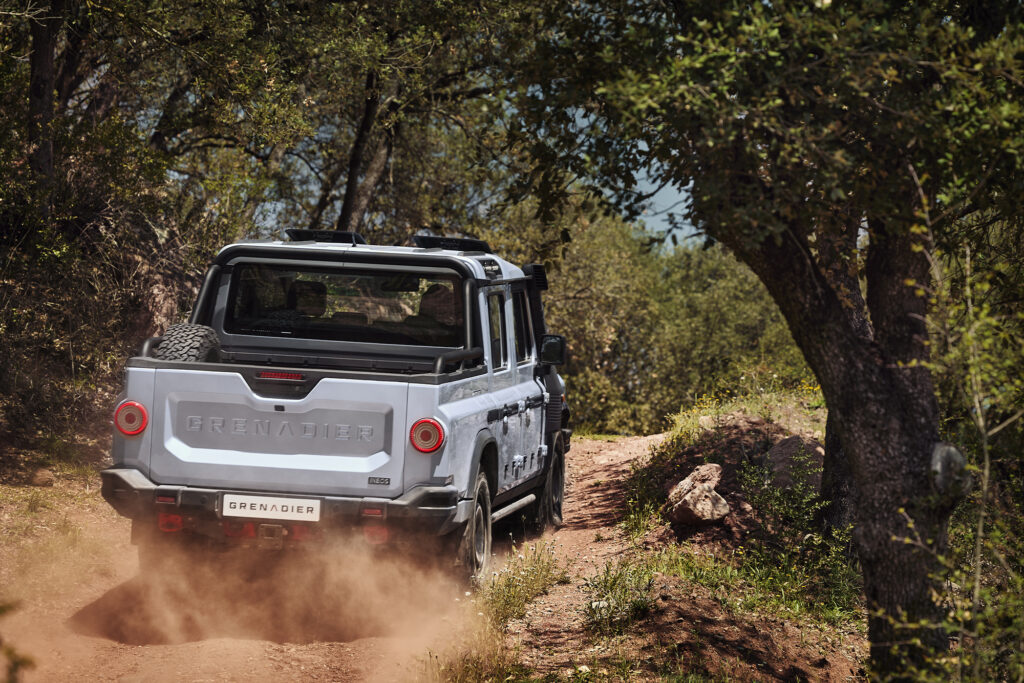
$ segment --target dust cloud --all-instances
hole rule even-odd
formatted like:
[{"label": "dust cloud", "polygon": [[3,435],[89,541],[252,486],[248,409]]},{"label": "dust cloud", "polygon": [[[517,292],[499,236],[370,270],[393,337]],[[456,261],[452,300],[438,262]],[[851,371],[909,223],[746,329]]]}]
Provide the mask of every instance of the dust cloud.
[{"label": "dust cloud", "polygon": [[[472,630],[465,585],[445,564],[416,553],[383,551],[360,541],[340,541],[293,552],[168,552],[125,581],[123,570],[106,572],[106,580],[76,582],[71,571],[61,578],[62,604],[28,606],[16,635],[38,662],[26,680],[170,680],[184,677],[196,680],[249,679],[406,680],[415,677],[429,651],[445,650]],[[117,563],[135,549],[124,546]]]},{"label": "dust cloud", "polygon": [[421,631],[425,623],[449,614],[460,591],[458,582],[437,567],[401,554],[377,551],[360,543],[337,543],[319,549],[291,552],[238,551],[231,553],[210,553],[197,558],[195,553],[171,553],[141,575],[109,591],[74,614],[70,622],[77,632],[133,645],[172,644],[215,638],[249,638],[285,643],[307,643],[321,641],[350,641],[366,637],[399,635]]}]

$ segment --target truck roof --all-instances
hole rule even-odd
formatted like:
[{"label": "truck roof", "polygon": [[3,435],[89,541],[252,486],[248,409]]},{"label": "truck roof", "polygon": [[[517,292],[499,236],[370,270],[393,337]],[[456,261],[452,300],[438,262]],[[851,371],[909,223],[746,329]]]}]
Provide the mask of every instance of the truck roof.
[{"label": "truck roof", "polygon": [[[218,253],[216,261],[221,262],[233,252],[256,250],[276,251],[276,256],[283,257],[290,251],[296,251],[337,254],[340,261],[345,261],[348,254],[375,254],[409,261],[410,265],[421,259],[441,256],[457,261],[468,267],[475,277],[484,280],[506,280],[523,279],[525,275],[522,269],[494,254],[484,251],[467,249],[463,250],[438,247],[374,245],[362,243],[346,243],[311,240],[244,240],[224,246]],[[448,241],[457,245],[461,240],[451,237]],[[465,240],[474,245],[483,243]]]}]

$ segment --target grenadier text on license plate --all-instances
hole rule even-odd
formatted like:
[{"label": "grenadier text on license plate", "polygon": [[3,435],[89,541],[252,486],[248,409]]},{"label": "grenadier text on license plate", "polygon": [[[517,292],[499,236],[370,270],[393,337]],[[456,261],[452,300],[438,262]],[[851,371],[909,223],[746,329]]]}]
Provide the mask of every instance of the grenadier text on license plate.
[{"label": "grenadier text on license plate", "polygon": [[255,496],[232,494],[224,494],[222,514],[226,516],[283,520],[310,521],[320,521],[320,499],[302,499],[262,496]]}]

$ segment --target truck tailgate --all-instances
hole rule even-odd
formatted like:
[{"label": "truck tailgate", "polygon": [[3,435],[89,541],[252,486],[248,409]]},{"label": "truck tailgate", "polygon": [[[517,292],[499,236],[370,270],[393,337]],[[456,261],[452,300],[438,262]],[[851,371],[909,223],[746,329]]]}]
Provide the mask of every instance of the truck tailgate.
[{"label": "truck tailgate", "polygon": [[408,384],[400,383],[323,377],[306,396],[297,400],[257,396],[239,373],[157,369],[152,406],[160,407],[152,417],[151,477],[156,483],[284,493],[392,497],[401,495]]}]

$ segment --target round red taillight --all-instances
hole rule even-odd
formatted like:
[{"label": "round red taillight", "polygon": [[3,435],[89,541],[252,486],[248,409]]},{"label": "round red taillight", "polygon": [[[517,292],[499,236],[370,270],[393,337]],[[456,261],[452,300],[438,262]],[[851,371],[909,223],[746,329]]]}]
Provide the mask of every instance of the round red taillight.
[{"label": "round red taillight", "polygon": [[412,444],[418,451],[426,453],[433,452],[440,448],[444,441],[444,430],[439,422],[431,418],[424,418],[415,422],[412,427],[410,433],[410,439]]},{"label": "round red taillight", "polygon": [[146,409],[140,403],[133,401],[124,401],[117,407],[114,417],[114,423],[117,429],[123,434],[127,436],[132,436],[141,433],[146,427],[148,423],[148,415]]}]

